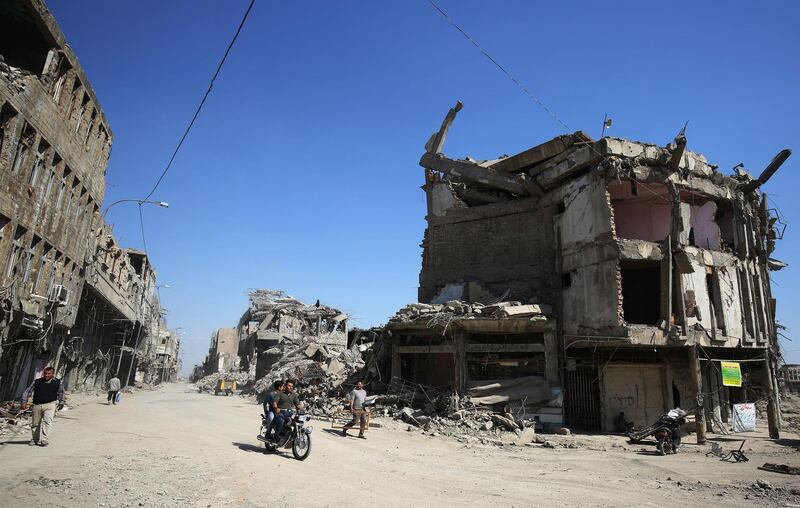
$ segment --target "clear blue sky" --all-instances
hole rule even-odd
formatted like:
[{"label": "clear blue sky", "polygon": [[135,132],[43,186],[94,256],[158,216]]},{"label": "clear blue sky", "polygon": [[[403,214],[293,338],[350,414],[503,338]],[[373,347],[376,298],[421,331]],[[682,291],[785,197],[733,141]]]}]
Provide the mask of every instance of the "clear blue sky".
[{"label": "clear blue sky", "polygon": [[[450,155],[487,158],[514,153],[564,132],[560,125],[535,105],[423,0],[258,2],[181,154],[155,197],[170,202],[170,209],[146,208],[147,244],[162,283],[173,287],[160,291],[172,326],[184,327],[185,367],[201,361],[214,328],[234,325],[246,307],[247,288],[279,288],[310,302],[318,299],[351,312],[354,326],[378,325],[406,302],[415,301],[425,214],[422,171],[417,164],[425,142],[457,98],[466,103],[445,148]],[[725,173],[740,161],[757,174],[782,147],[798,150],[800,70],[800,2],[704,2],[574,2],[552,5],[523,1],[493,2],[438,0],[443,8],[571,127],[598,137],[604,113],[613,116],[612,135],[666,144],[688,119],[689,149],[702,152]],[[49,4],[95,88],[115,136],[108,176],[107,201],[145,195],[170,156],[246,7],[247,0],[96,1],[50,0]],[[798,240],[798,151],[765,188],[790,224],[775,256],[791,264],[773,277],[780,321],[789,327],[790,338],[800,328],[799,297],[791,288],[800,283]],[[122,244],[141,248],[136,206],[119,205],[109,217]],[[789,359],[800,363],[800,339],[783,343]]]}]

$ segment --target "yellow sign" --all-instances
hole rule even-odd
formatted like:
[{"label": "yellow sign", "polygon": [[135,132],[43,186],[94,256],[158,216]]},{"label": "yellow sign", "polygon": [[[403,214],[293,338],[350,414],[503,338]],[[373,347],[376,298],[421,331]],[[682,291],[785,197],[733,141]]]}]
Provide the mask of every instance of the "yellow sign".
[{"label": "yellow sign", "polygon": [[742,382],[742,378],[740,364],[736,362],[721,362],[721,366],[723,386],[728,386],[741,387]]}]

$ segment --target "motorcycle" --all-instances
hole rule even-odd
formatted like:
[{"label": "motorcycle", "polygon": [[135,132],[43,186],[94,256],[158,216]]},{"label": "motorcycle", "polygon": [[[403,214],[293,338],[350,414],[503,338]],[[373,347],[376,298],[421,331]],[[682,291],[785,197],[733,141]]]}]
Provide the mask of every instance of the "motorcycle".
[{"label": "motorcycle", "polygon": [[676,454],[681,442],[680,427],[686,422],[686,412],[679,408],[675,408],[663,415],[653,424],[643,429],[629,433],[629,438],[632,443],[638,442],[647,437],[652,436],[656,439],[656,447],[659,454],[663,456],[669,453]]},{"label": "motorcycle", "polygon": [[295,413],[290,411],[280,436],[267,435],[268,430],[268,421],[266,415],[262,415],[262,423],[260,432],[257,439],[263,442],[267,451],[272,452],[276,451],[281,448],[291,448],[294,458],[301,461],[305,460],[309,456],[311,448],[311,435],[313,428],[305,423],[311,418],[302,412]]}]

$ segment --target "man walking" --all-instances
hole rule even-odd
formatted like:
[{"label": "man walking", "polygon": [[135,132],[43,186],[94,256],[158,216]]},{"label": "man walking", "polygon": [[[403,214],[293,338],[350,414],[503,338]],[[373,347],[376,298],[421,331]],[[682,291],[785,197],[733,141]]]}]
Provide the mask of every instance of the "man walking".
[{"label": "man walking", "polygon": [[347,437],[347,431],[355,425],[359,420],[360,430],[358,437],[362,439],[366,439],[364,433],[365,431],[367,410],[365,410],[364,405],[367,394],[361,381],[358,381],[349,395],[350,405],[350,410],[353,416],[352,421],[344,425],[342,432],[343,436]]},{"label": "man walking", "polygon": [[61,381],[54,378],[55,371],[53,367],[46,367],[41,378],[34,381],[25,391],[22,396],[22,410],[27,409],[30,405],[28,401],[32,393],[33,399],[32,424],[31,423],[32,439],[28,445],[48,446],[48,434],[57,409],[61,409],[64,404],[64,393]]},{"label": "man walking", "polygon": [[116,404],[117,395],[121,387],[121,383],[118,377],[116,375],[108,381],[108,405]]}]

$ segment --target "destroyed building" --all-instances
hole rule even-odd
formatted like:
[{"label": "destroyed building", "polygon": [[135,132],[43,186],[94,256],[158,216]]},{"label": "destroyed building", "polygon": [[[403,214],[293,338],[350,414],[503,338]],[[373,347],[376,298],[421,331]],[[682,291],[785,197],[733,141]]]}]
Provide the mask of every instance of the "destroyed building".
[{"label": "destroyed building", "polygon": [[[428,142],[420,163],[424,169],[427,209],[418,302],[400,311],[389,323],[393,377],[433,387],[447,388],[483,401],[515,404],[542,422],[587,430],[615,431],[620,413],[638,425],[650,424],[671,407],[695,408],[699,399],[698,428],[729,420],[729,403],[768,398],[771,434],[777,433],[775,364],[778,353],[774,299],[771,293],[769,271],[785,265],[771,257],[781,227],[759,188],[791,154],[784,149],[755,180],[740,166],[726,176],[700,154],[689,151],[683,131],[667,147],[606,137],[596,141],[581,132],[563,135],[515,155],[492,160],[454,159],[441,152],[448,131],[461,106],[459,102]],[[742,387],[722,386],[719,360],[739,361],[744,379]]]},{"label": "destroyed building", "polygon": [[[282,291],[261,289],[249,292],[250,304],[236,327],[239,339],[239,350],[241,369],[248,371],[257,379],[261,378],[292,350],[298,348],[305,350],[316,349],[308,357],[317,362],[335,355],[347,348],[347,315],[337,309],[319,304],[309,305],[286,294]],[[314,369],[308,363],[308,369]]]},{"label": "destroyed building", "polygon": [[105,194],[107,165],[113,138],[108,122],[86,75],[52,15],[40,0],[0,1],[0,397],[7,399],[18,396],[34,377],[38,377],[45,366],[54,366],[68,390],[101,387],[111,373],[117,373],[126,385],[147,362],[134,367],[156,331],[163,323],[161,307],[154,293],[155,277],[144,254],[119,248],[99,209]]},{"label": "destroyed building", "polygon": [[258,396],[264,393],[271,382],[280,379],[294,379],[306,386],[314,384],[317,389],[334,388],[348,376],[364,366],[359,343],[348,349],[348,316],[340,310],[316,302],[309,305],[279,290],[259,289],[249,292],[249,305],[234,329],[222,328],[213,334],[209,350],[201,369],[196,369],[193,375],[201,391],[209,389],[221,378],[235,380],[241,384],[256,381],[249,389]]},{"label": "destroyed building", "polygon": [[212,334],[209,350],[203,365],[204,371],[210,374],[218,372],[223,373],[238,370],[239,362],[238,352],[239,350],[239,340],[236,328],[220,328]]}]

